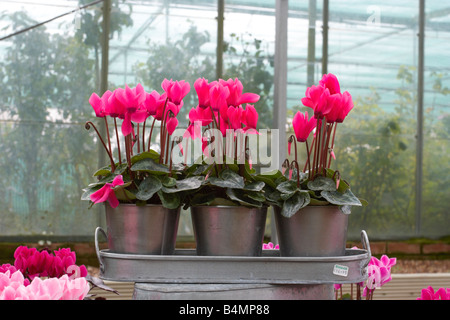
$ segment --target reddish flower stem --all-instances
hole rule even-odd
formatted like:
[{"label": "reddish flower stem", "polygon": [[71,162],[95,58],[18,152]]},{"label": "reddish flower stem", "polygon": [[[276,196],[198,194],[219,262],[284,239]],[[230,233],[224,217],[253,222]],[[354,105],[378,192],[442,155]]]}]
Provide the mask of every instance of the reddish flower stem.
[{"label": "reddish flower stem", "polygon": [[148,151],[150,151],[151,143],[152,134],[153,130],[156,120],[156,118],[154,118],[152,124],[149,136],[148,145]]},{"label": "reddish flower stem", "polygon": [[90,128],[90,126],[92,126],[96,132],[97,134],[109,157],[110,159],[112,172],[113,171],[115,170],[115,164],[111,154],[108,149],[104,141],[101,136],[96,127],[91,121],[87,121],[85,125],[85,127],[88,131]]},{"label": "reddish flower stem", "polygon": [[[334,147],[335,136],[337,125],[337,123],[334,123],[333,134],[332,142],[331,143],[331,147],[330,151],[333,151]],[[329,158],[328,167],[330,167],[331,161],[331,157]]]}]

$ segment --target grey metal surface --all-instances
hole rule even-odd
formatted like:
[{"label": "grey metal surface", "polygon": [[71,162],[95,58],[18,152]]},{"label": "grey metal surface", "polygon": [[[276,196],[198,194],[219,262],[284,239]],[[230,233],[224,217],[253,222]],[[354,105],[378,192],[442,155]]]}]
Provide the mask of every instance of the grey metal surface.
[{"label": "grey metal surface", "polygon": [[96,248],[100,266],[100,276],[103,280],[154,283],[177,283],[181,284],[194,283],[227,284],[320,284],[353,283],[365,281],[367,277],[367,266],[371,257],[370,248],[366,233],[362,231],[362,238],[365,249],[347,249],[344,256],[328,257],[280,257],[278,250],[263,250],[262,256],[258,257],[230,256],[197,256],[195,249],[175,250],[173,255],[151,255],[121,254],[113,253],[108,250],[99,250],[97,240],[100,227],[96,229]]},{"label": "grey metal surface", "polygon": [[230,206],[199,206],[191,208],[192,223],[196,242],[197,255],[230,256],[261,256],[267,213],[267,207],[257,208],[253,208]]},{"label": "grey metal surface", "polygon": [[111,252],[122,253],[153,254],[172,254],[174,250],[175,246],[179,220],[180,210],[168,209],[158,205],[137,206],[133,204],[122,204],[113,209],[109,205],[105,205],[108,246]]},{"label": "grey metal surface", "polygon": [[348,215],[341,212],[338,206],[306,206],[300,210],[290,218],[282,217],[279,206],[274,208],[278,239],[280,250],[282,256],[305,256],[310,257],[333,256],[340,256],[345,254],[345,249],[347,237]]},{"label": "grey metal surface", "polygon": [[[450,287],[450,273],[428,273],[400,274],[394,273],[392,276],[392,280],[383,286],[382,288],[376,289],[373,299],[376,300],[415,300],[419,296],[422,289],[432,285],[433,288]],[[132,300],[136,284],[132,282],[105,281],[106,285],[117,290],[119,294],[114,293],[102,290],[98,288],[93,288],[90,293],[103,297],[108,300]],[[343,284],[343,294],[351,294],[351,284]],[[353,298],[355,298],[356,287],[353,284]],[[310,286],[308,290],[312,290],[312,286]]]},{"label": "grey metal surface", "polygon": [[333,285],[320,284],[318,285],[300,285],[290,284],[282,285],[260,284],[160,284],[138,283],[134,285],[133,300],[230,300],[228,299],[237,300],[334,300],[334,290]]}]

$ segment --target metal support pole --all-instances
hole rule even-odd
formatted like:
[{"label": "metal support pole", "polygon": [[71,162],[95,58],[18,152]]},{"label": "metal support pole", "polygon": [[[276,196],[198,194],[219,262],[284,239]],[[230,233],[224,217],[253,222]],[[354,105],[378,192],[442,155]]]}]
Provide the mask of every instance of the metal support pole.
[{"label": "metal support pole", "polygon": [[[110,22],[111,0],[105,0],[103,3],[103,19],[101,40],[102,54],[101,66],[100,85],[100,90],[101,96],[108,88],[108,77],[109,55],[109,46],[110,26]],[[105,160],[105,153],[99,143],[99,167],[104,166]],[[102,136],[105,136],[106,132],[106,127],[104,121],[99,121],[98,125],[99,131]],[[100,210],[101,205],[99,208],[99,225],[104,225],[104,219],[103,210]]]},{"label": "metal support pole", "polygon": [[307,68],[307,85],[308,87],[314,84],[314,79],[315,57],[315,34],[316,12],[316,0],[309,0],[309,17],[308,40],[308,45]]},{"label": "metal support pole", "polygon": [[[276,0],[276,21],[274,69],[274,94],[273,117],[273,126],[274,130],[278,130],[278,141],[271,141],[272,151],[271,156],[273,161],[277,161],[276,167],[281,168],[281,162],[286,158],[287,142],[286,136],[287,96],[287,50],[288,10],[288,0]],[[277,235],[275,227],[275,222],[272,214],[271,227],[271,239],[273,243],[277,243]],[[271,135],[271,139],[274,139],[277,135],[273,133]],[[275,151],[278,145],[278,155]]]},{"label": "metal support pole", "polygon": [[419,235],[421,231],[421,219],[422,197],[423,162],[423,106],[424,84],[424,56],[425,24],[425,0],[419,0],[419,25],[418,40],[419,38],[418,47],[418,71],[417,104],[417,112],[416,155],[415,197],[415,229],[416,235]]},{"label": "metal support pole", "polygon": [[222,78],[223,74],[223,53],[224,31],[223,32],[224,25],[224,1],[226,0],[218,0],[218,4],[217,29],[217,37],[216,68],[216,79],[218,79]]},{"label": "metal support pole", "polygon": [[276,21],[275,46],[274,69],[274,100],[273,113],[274,117],[273,128],[279,130],[279,159],[278,167],[280,167],[281,162],[286,158],[286,148],[287,144],[286,137],[286,126],[287,78],[287,33],[288,11],[288,0],[276,0]]},{"label": "metal support pole", "polygon": [[103,3],[103,23],[102,44],[101,42],[102,48],[101,75],[101,84],[100,82],[101,90],[101,95],[107,90],[108,86],[108,75],[109,53],[109,47],[110,25],[110,18],[111,4],[111,0],[105,0]]},{"label": "metal support pole", "polygon": [[322,29],[323,27],[323,31],[322,58],[322,74],[327,74],[328,58],[328,33],[329,25],[328,27],[329,15],[329,0],[324,0],[323,3],[323,11],[322,18],[323,24]]}]

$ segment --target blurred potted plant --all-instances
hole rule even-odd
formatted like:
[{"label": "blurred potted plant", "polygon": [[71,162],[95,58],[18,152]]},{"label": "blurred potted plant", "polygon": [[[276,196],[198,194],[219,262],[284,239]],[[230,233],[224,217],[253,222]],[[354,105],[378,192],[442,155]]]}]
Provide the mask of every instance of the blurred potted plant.
[{"label": "blurred potted plant", "polygon": [[[178,124],[177,116],[183,104],[183,98],[190,90],[190,84],[184,81],[174,81],[165,79],[162,83],[163,95],[154,90],[148,94],[140,84],[133,88],[117,88],[113,92],[107,91],[100,97],[94,92],[88,100],[95,111],[96,116],[104,119],[106,128],[106,139],[104,139],[91,121],[86,122],[86,129],[94,128],[100,141],[103,146],[110,161],[109,165],[101,168],[93,174],[98,180],[88,185],[81,198],[92,203],[105,203],[108,243],[110,250],[114,252],[148,254],[171,254],[174,249],[178,226],[181,202],[177,187],[184,182],[182,170],[173,164],[169,156],[175,142],[170,143],[172,135]],[[160,151],[153,150],[151,144],[152,136],[158,128],[154,124],[159,121]],[[108,118],[113,120],[113,135],[110,135]],[[150,133],[145,129],[147,120],[151,123]],[[117,149],[116,160],[113,153],[114,143]],[[120,133],[118,126],[121,122]]]},{"label": "blurred potted plant", "polygon": [[269,203],[265,196],[265,187],[264,176],[256,173],[252,165],[252,156],[250,150],[250,139],[258,135],[257,126],[258,114],[253,104],[259,100],[259,95],[251,93],[243,93],[243,86],[239,79],[218,80],[210,82],[203,78],[198,78],[194,85],[198,98],[198,105],[189,111],[189,126],[184,133],[183,146],[186,158],[192,144],[194,151],[201,148],[200,154],[194,154],[194,161],[186,168],[185,175],[189,178],[198,178],[202,181],[199,189],[189,191],[184,198],[185,207],[191,209],[191,215],[197,247],[197,255],[245,255],[256,256],[261,255],[267,210]]},{"label": "blurred potted plant", "polygon": [[[305,97],[301,99],[302,103],[313,110],[313,114],[310,118],[308,113],[296,112],[292,123],[295,134],[290,136],[288,142],[288,154],[294,145],[294,160],[290,161],[286,159],[282,167],[283,175],[277,180],[276,193],[277,202],[274,208],[281,255],[289,256],[337,256],[344,255],[347,236],[348,215],[350,214],[352,206],[360,206],[364,203],[353,194],[348,183],[342,179],[339,171],[330,169],[331,160],[334,156],[336,126],[342,122],[353,107],[352,96],[346,91],[341,93],[340,87],[337,77],[332,74],[325,74],[318,84],[307,88]],[[306,163],[302,166],[298,163],[297,143],[303,143],[306,148]],[[310,145],[308,140],[314,130],[314,136]]]}]

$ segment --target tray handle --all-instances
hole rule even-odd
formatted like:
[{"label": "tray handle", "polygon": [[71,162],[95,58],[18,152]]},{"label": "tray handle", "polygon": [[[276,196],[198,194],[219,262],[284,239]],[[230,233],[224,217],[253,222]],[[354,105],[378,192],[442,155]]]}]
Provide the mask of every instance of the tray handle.
[{"label": "tray handle", "polygon": [[367,250],[368,254],[368,257],[366,262],[363,266],[364,268],[368,265],[370,261],[372,256],[371,253],[370,245],[369,240],[367,234],[365,230],[362,230],[361,233],[361,241],[364,249]]},{"label": "tray handle", "polygon": [[101,227],[97,227],[95,231],[95,248],[97,256],[99,263],[100,272],[103,273],[104,271],[104,264],[101,258],[100,253],[98,241],[98,235],[100,232],[103,233],[104,237],[107,238],[107,234],[106,233]]}]

